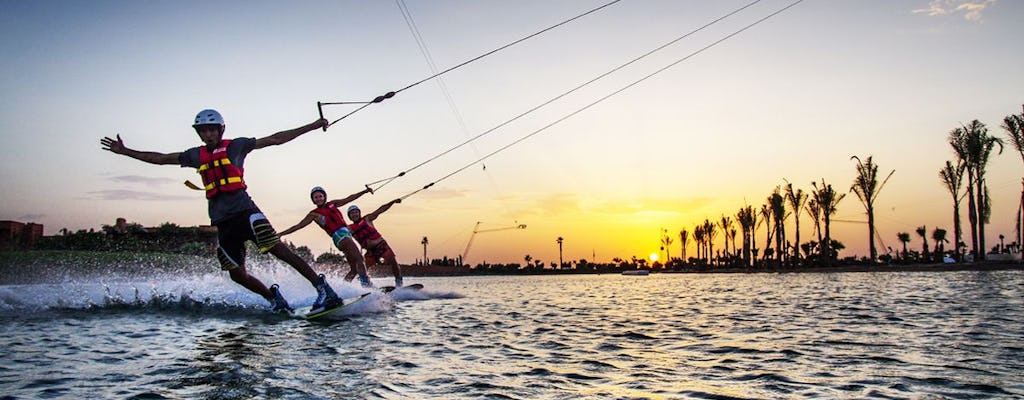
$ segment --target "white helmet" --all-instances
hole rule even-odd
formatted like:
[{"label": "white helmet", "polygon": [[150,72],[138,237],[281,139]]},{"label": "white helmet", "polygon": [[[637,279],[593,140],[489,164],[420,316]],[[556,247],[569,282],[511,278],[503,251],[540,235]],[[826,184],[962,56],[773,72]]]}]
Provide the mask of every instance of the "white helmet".
[{"label": "white helmet", "polygon": [[225,125],[224,120],[220,113],[215,110],[211,109],[206,109],[201,111],[196,115],[193,127],[197,127],[201,125],[218,125],[223,126]]},{"label": "white helmet", "polygon": [[319,192],[323,194],[326,199],[326,195],[327,196],[326,192],[322,187],[318,186],[314,186],[310,192],[310,196],[312,200],[313,193],[314,194],[318,192]]}]

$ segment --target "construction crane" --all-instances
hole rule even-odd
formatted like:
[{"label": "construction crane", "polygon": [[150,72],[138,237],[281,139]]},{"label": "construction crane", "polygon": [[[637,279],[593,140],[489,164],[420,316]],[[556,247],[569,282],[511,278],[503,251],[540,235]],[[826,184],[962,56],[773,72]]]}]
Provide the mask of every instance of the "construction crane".
[{"label": "construction crane", "polygon": [[523,224],[517,224],[512,226],[497,228],[483,229],[479,229],[482,222],[481,221],[477,221],[473,231],[462,255],[463,262],[465,262],[468,253],[475,237],[479,233],[493,232],[498,231],[520,229],[525,229],[527,225]]}]

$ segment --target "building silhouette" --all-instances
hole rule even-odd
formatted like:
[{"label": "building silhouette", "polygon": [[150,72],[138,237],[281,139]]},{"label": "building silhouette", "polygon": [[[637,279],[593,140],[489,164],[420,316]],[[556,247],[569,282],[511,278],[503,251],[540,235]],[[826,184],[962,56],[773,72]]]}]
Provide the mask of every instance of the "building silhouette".
[{"label": "building silhouette", "polygon": [[25,223],[14,221],[4,220],[0,222],[0,250],[7,250],[30,249],[35,248],[39,240],[43,235],[43,225],[34,223]]}]

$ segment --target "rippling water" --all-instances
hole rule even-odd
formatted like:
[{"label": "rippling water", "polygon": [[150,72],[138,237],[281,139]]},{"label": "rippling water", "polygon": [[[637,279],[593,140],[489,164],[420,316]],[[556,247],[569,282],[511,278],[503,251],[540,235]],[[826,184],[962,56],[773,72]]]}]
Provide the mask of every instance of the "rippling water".
[{"label": "rippling water", "polygon": [[[0,394],[1,398],[132,398],[136,399],[361,398],[405,399],[436,398],[560,399],[897,398],[1024,398],[1024,271],[796,274],[688,274],[406,278],[427,285],[422,293],[376,294],[339,320],[319,324],[269,315],[262,301],[218,275],[137,282],[66,282],[50,285],[0,286]],[[267,278],[282,283],[286,295],[300,303],[312,301],[312,288],[294,276]],[[359,293],[358,287],[335,285],[344,296]]]}]

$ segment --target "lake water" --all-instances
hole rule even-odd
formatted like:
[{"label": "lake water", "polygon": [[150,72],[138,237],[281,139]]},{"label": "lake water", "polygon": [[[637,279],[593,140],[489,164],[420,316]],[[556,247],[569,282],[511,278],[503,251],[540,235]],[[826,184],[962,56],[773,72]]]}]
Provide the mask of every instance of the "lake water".
[{"label": "lake water", "polygon": [[[264,301],[229,281],[225,274],[97,280],[66,278],[52,284],[0,285],[0,399],[56,398],[151,399],[580,399],[713,399],[860,398],[953,399],[1024,398],[1024,272],[1020,271],[962,272],[743,274],[655,274],[648,276],[602,275],[406,278],[407,283],[424,283],[421,293],[375,294],[335,321],[312,322],[269,315]],[[270,267],[256,274],[267,281],[279,282],[293,305],[309,305],[314,290],[292,272]],[[342,296],[358,295],[359,287],[334,283]]]}]

